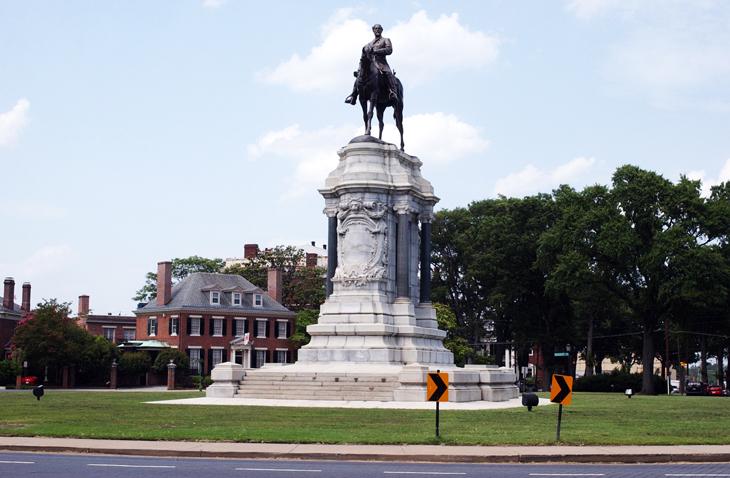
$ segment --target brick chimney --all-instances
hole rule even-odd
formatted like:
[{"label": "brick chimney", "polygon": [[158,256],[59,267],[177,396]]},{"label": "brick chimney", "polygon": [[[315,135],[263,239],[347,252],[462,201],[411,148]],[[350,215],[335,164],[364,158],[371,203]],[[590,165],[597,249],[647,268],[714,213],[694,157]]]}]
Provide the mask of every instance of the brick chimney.
[{"label": "brick chimney", "polygon": [[3,307],[7,309],[13,310],[14,306],[14,287],[15,283],[13,277],[6,277],[4,281]]},{"label": "brick chimney", "polygon": [[268,271],[268,275],[267,294],[278,303],[281,303],[282,299],[282,274],[280,270],[275,268],[270,268]]},{"label": "brick chimney", "polygon": [[85,316],[89,314],[89,296],[87,295],[80,295],[78,298],[78,311],[77,311],[79,316]]},{"label": "brick chimney", "polygon": [[256,257],[257,256],[259,252],[259,248],[258,244],[245,244],[244,247],[244,258],[247,259],[252,259]]},{"label": "brick chimney", "polygon": [[31,308],[31,285],[28,281],[22,284],[22,295],[21,310],[25,312],[30,312]]},{"label": "brick chimney", "polygon": [[170,261],[158,262],[157,283],[157,294],[156,303],[160,306],[168,304],[171,300],[172,280],[172,262]]},{"label": "brick chimney", "polygon": [[312,268],[317,266],[318,256],[318,254],[314,253],[307,253],[306,256],[306,267],[308,268]]}]

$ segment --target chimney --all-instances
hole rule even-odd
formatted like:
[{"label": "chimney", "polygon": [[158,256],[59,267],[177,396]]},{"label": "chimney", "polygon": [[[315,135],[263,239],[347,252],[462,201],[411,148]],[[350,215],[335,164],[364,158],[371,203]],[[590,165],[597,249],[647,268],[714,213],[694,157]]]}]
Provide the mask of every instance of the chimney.
[{"label": "chimney", "polygon": [[14,287],[15,283],[13,277],[6,277],[4,281],[3,307],[7,309],[14,310]]},{"label": "chimney", "polygon": [[317,266],[318,256],[318,254],[314,253],[307,253],[306,256],[306,267],[308,268],[312,268]]},{"label": "chimney", "polygon": [[158,262],[157,283],[157,295],[156,302],[158,306],[166,305],[171,301],[172,278],[171,274],[172,272],[172,262],[168,261]]},{"label": "chimney", "polygon": [[244,258],[247,259],[252,259],[256,257],[257,256],[259,252],[259,248],[258,244],[245,244],[244,247]]},{"label": "chimney", "polygon": [[21,310],[25,312],[30,312],[31,308],[31,285],[28,281],[22,284],[22,295]]},{"label": "chimney", "polygon": [[270,268],[268,271],[268,283],[267,292],[270,297],[277,302],[281,304],[282,298],[282,275],[280,270],[275,268]]},{"label": "chimney", "polygon": [[80,295],[78,298],[78,311],[77,311],[79,316],[85,316],[89,314],[89,296],[87,295]]}]

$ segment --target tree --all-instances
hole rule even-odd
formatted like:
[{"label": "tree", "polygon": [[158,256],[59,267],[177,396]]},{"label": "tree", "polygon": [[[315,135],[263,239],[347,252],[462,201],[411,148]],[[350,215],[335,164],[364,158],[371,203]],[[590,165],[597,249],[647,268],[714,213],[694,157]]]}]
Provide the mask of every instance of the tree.
[{"label": "tree", "polygon": [[176,370],[189,370],[189,358],[185,353],[177,349],[167,348],[159,352],[152,366],[152,370],[158,373],[166,373],[171,359],[176,366]]},{"label": "tree", "polygon": [[457,335],[458,323],[456,316],[452,310],[447,305],[439,303],[434,303],[433,305],[436,313],[436,317],[439,329],[446,331],[447,335],[443,342],[445,347],[454,354],[454,361],[456,365],[462,366],[474,357],[474,351],[467,340],[463,337]]},{"label": "tree", "polygon": [[[185,258],[176,258],[172,260],[172,268],[171,273],[172,277],[175,282],[180,281],[188,275],[195,272],[221,272],[225,265],[225,261],[219,258],[211,259],[198,256],[192,256]],[[156,298],[157,292],[157,274],[153,272],[148,272],[145,277],[145,283],[135,294],[132,300],[143,302],[148,302]]]},{"label": "tree", "polygon": [[309,343],[311,339],[310,335],[306,331],[307,326],[316,323],[318,318],[318,311],[313,309],[304,309],[297,312],[296,317],[296,329],[289,339],[297,349]]},{"label": "tree", "polygon": [[118,365],[119,371],[124,374],[131,376],[145,373],[150,370],[152,363],[150,355],[147,352],[141,351],[135,352],[126,352],[121,354]]}]

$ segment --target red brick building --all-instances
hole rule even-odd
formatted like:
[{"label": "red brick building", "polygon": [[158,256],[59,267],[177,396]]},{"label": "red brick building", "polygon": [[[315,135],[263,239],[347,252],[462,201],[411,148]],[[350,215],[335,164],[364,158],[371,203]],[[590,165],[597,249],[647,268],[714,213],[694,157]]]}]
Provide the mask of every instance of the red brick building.
[{"label": "red brick building", "polygon": [[158,266],[157,299],[135,310],[137,340],[154,340],[163,342],[186,353],[190,359],[190,368],[196,373],[209,374],[214,366],[224,361],[235,361],[247,367],[259,367],[266,363],[293,363],[295,349],[288,339],[294,331],[295,314],[280,304],[282,287],[281,274],[276,270],[269,270],[268,291],[263,291],[239,275],[212,273],[192,273],[173,286],[171,279],[171,262],[160,262]]},{"label": "red brick building", "polygon": [[0,359],[8,357],[11,352],[11,341],[18,323],[31,309],[31,284],[26,282],[22,286],[22,298],[21,305],[15,304],[15,280],[11,277],[7,277],[4,281],[3,295],[0,299]]},{"label": "red brick building", "polygon": [[115,316],[110,314],[104,315],[91,314],[89,306],[89,295],[80,295],[78,301],[77,318],[76,318],[78,325],[85,329],[91,334],[99,336],[103,336],[112,342],[119,343],[136,339],[136,316],[123,316],[119,315]]}]

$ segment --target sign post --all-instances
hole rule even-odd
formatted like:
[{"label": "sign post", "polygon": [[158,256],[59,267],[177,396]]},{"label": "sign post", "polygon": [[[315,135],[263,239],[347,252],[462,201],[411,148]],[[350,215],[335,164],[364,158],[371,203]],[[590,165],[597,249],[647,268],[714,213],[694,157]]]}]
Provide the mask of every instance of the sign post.
[{"label": "sign post", "polygon": [[448,373],[442,373],[438,369],[436,373],[427,373],[427,401],[432,401],[436,402],[436,437],[440,437],[439,422],[439,413],[440,411],[439,406],[440,402],[448,402]]},{"label": "sign post", "polygon": [[563,405],[570,405],[572,401],[572,393],[573,377],[571,376],[553,374],[552,378],[550,402],[559,403],[557,426],[556,440],[560,442],[560,430],[561,426]]}]

